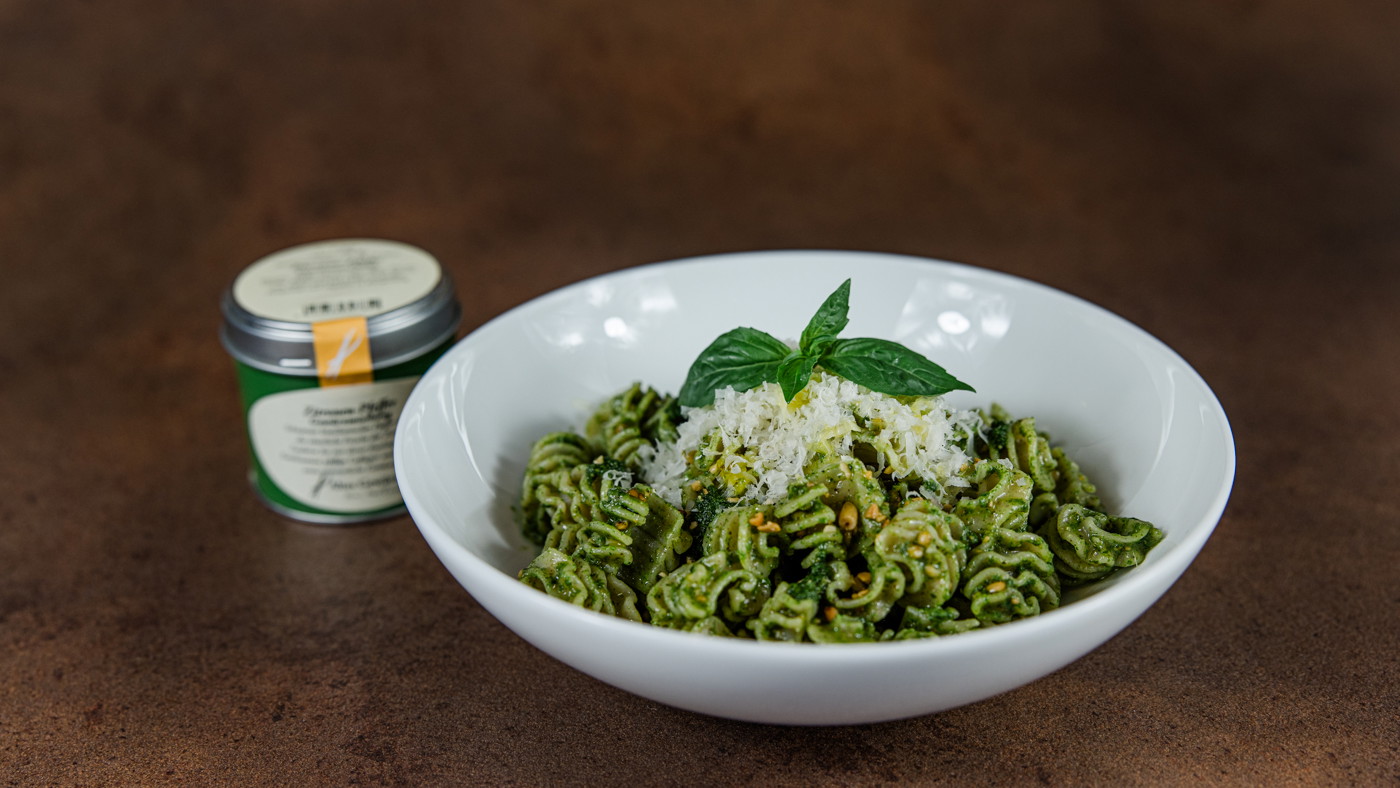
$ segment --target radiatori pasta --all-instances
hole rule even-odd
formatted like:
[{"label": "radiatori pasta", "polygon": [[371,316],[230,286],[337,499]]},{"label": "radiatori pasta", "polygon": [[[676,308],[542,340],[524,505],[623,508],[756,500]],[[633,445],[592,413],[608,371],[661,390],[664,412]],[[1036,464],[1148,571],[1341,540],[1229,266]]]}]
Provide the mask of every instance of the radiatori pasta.
[{"label": "radiatori pasta", "polygon": [[950,409],[940,397],[892,397],[820,371],[790,404],[773,383],[744,392],[720,391],[713,405],[682,411],[674,399],[637,383],[603,403],[581,431],[547,434],[534,445],[526,469],[519,508],[522,530],[542,550],[520,574],[522,582],[574,605],[652,625],[713,635],[790,642],[843,643],[944,636],[1033,616],[1059,606],[1062,590],[1139,564],[1164,535],[1147,521],[1107,514],[1092,482],[1031,418],[1014,419],[996,405],[984,412]]}]

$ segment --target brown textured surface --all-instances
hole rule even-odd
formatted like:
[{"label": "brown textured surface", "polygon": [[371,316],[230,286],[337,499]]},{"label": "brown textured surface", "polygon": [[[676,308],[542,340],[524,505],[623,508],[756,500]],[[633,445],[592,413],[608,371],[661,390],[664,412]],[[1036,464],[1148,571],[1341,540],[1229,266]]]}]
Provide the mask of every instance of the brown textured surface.
[{"label": "brown textured surface", "polygon": [[[0,781],[19,784],[716,782],[825,783],[1385,783],[1400,780],[1400,405],[1400,53],[1391,3],[1228,2],[1031,4],[673,3],[52,2],[3,0],[0,15]],[[622,266],[706,252],[777,247],[865,248],[955,259],[1040,280],[1112,308],[1176,347],[1214,387],[1234,422],[1240,459],[1235,496],[1215,536],[1181,582],[1141,620],[1092,655],[1025,689],[938,716],[869,727],[809,730],[759,727],[694,716],[631,697],[561,666],[506,632],[450,580],[406,518],[364,528],[320,529],[279,520],[248,494],[233,373],[216,340],[218,294],[246,262],[285,245],[342,234],[396,237],[435,251],[459,280],[471,327],[550,288]]]}]

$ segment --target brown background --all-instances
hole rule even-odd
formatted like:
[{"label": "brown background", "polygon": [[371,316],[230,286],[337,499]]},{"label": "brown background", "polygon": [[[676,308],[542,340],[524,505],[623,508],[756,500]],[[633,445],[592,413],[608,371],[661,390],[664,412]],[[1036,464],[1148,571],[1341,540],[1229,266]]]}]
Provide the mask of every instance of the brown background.
[{"label": "brown background", "polygon": [[[959,3],[745,2],[0,2],[0,781],[18,784],[209,783],[896,783],[1392,783],[1400,779],[1400,480],[1400,45],[1400,7],[1388,2]],[[407,518],[351,529],[314,528],[278,519],[248,493],[233,371],[216,338],[219,293],[255,257],[301,241],[349,235],[395,237],[433,250],[458,279],[470,329],[526,299],[597,272],[707,252],[785,247],[861,248],[954,259],[1039,280],[1107,306],[1167,341],[1209,380],[1233,420],[1240,460],[1233,502],[1198,561],[1154,609],[1102,649],[1042,681],[984,703],[921,719],[857,728],[785,729],[707,719],[628,696],[553,662],[495,623],[445,573]]]}]

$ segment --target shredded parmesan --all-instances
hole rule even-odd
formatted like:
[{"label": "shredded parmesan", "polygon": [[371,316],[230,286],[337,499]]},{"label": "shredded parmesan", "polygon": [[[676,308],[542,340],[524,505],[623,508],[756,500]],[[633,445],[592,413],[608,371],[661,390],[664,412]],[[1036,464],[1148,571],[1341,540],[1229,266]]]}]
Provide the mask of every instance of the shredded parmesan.
[{"label": "shredded parmesan", "polygon": [[785,402],[779,385],[769,383],[748,391],[720,390],[711,406],[687,409],[676,443],[660,445],[654,455],[647,457],[642,474],[663,497],[679,506],[689,458],[697,453],[718,458],[721,475],[741,490],[743,499],[771,504],[783,499],[791,485],[804,479],[804,470],[817,452],[828,451],[850,456],[857,441],[878,453],[878,466],[897,479],[912,477],[948,488],[968,485],[960,472],[971,461],[953,428],[961,423],[963,436],[977,432],[977,414],[949,408],[940,397],[896,399],[819,370],[790,404]]},{"label": "shredded parmesan", "polygon": [[633,475],[631,472],[615,470],[609,470],[604,472],[603,477],[603,481],[610,485],[623,490],[629,490],[634,486],[633,479]]}]

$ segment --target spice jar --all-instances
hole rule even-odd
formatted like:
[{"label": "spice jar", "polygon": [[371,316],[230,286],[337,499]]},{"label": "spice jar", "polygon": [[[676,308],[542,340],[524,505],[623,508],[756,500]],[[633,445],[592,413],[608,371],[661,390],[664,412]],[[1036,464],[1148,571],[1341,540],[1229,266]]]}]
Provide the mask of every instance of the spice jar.
[{"label": "spice jar", "polygon": [[449,277],[432,255],[408,244],[376,239],[343,239],[304,244],[263,257],[241,272],[223,298],[221,340],[235,361],[250,455],[250,481],[256,493],[272,509],[298,520],[331,524],[358,522],[396,515],[404,510],[393,468],[393,437],[399,414],[418,377],[453,343],[462,312]]}]

